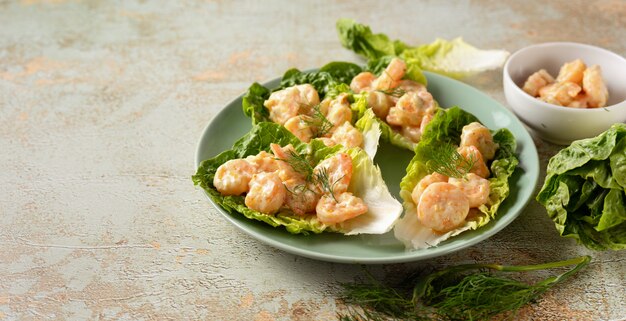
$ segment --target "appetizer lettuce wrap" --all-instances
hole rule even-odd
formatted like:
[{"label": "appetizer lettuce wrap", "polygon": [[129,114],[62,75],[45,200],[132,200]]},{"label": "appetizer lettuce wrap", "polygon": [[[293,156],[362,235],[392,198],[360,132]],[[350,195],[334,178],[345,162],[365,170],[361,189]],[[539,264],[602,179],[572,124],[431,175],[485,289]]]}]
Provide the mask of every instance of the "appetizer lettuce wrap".
[{"label": "appetizer lettuce wrap", "polygon": [[426,129],[422,138],[415,150],[415,155],[407,167],[407,174],[402,180],[400,185],[401,189],[400,194],[402,198],[405,211],[404,216],[395,224],[394,235],[409,248],[417,249],[435,246],[439,243],[466,230],[476,229],[485,225],[496,216],[499,206],[509,194],[509,179],[519,162],[515,155],[516,143],[515,139],[509,130],[504,128],[492,132],[494,141],[499,146],[494,158],[489,165],[492,176],[488,177],[490,190],[488,203],[477,208],[481,212],[476,215],[468,216],[464,225],[443,234],[437,233],[419,223],[417,216],[416,204],[412,200],[411,193],[419,181],[430,173],[427,168],[427,164],[431,157],[430,152],[444,144],[450,144],[459,145],[461,132],[464,126],[478,120],[475,116],[457,107],[446,109],[440,109]]},{"label": "appetizer lettuce wrap", "polygon": [[[382,139],[393,145],[413,151],[417,144],[393,129],[387,122],[377,117],[372,112],[371,117],[366,117],[365,122],[373,122],[377,123],[380,130]],[[381,75],[393,57],[391,56],[384,56],[369,60],[366,69],[364,70],[372,72],[376,77]],[[407,70],[403,79],[407,79],[412,80],[424,85],[427,85],[427,80],[421,69],[415,64],[407,63]],[[365,117],[365,110],[371,110],[368,106],[367,93],[363,94],[357,94],[354,110],[358,113],[357,116],[359,119]],[[439,108],[436,99],[434,102],[436,107]]]},{"label": "appetizer lettuce wrap", "polygon": [[350,19],[339,19],[336,24],[340,39],[343,46],[368,59],[377,59],[387,56],[397,56],[403,59],[409,65],[426,70],[456,78],[460,78],[484,71],[500,67],[504,64],[509,53],[503,50],[480,50],[464,42],[460,37],[450,41],[438,39],[431,43],[415,46],[411,46],[399,40],[390,40],[386,34],[374,34],[368,26],[360,24]]},{"label": "appetizer lettuce wrap", "polygon": [[[231,149],[223,152],[215,157],[202,162],[193,178],[194,183],[204,188],[213,201],[231,214],[239,213],[250,219],[258,220],[275,227],[284,226],[289,233],[299,234],[320,233],[325,231],[338,232],[348,235],[357,234],[381,234],[390,230],[402,211],[402,205],[390,194],[381,175],[380,169],[374,164],[369,156],[360,148],[341,150],[341,146],[326,147],[321,141],[314,139],[308,144],[302,142],[282,126],[269,122],[262,122],[255,125],[251,131],[236,142]],[[368,207],[368,212],[355,218],[333,225],[326,225],[322,223],[313,215],[305,216],[299,216],[287,210],[283,210],[273,215],[266,214],[252,210],[245,205],[243,196],[222,196],[213,185],[213,180],[218,167],[229,160],[257,154],[261,151],[269,151],[272,143],[284,146],[291,144],[298,154],[305,155],[315,164],[324,159],[331,156],[340,151],[347,153],[352,158],[353,172],[348,191],[361,198]]]},{"label": "appetizer lettuce wrap", "polygon": [[[375,155],[381,133],[380,125],[369,120],[376,117],[372,112],[366,114],[367,102],[357,101],[350,89],[349,84],[353,77],[364,70],[359,66],[348,62],[332,62],[325,65],[316,71],[303,72],[297,69],[290,69],[284,74],[278,87],[273,89],[267,88],[257,83],[253,83],[243,96],[242,106],[244,114],[252,119],[252,125],[261,122],[271,122],[268,109],[264,107],[264,102],[269,98],[271,93],[285,88],[303,84],[311,84],[318,93],[320,101],[327,97],[333,98],[342,93],[348,93],[349,101],[352,102],[353,118],[351,122],[363,133],[363,149],[372,159]],[[364,120],[358,122],[359,118]]]},{"label": "appetizer lettuce wrap", "polygon": [[615,124],[609,129],[597,137],[575,141],[568,147],[562,150],[550,159],[547,168],[547,175],[542,188],[536,198],[547,210],[561,236],[574,238],[580,243],[593,250],[615,250],[626,249],[626,124]]}]

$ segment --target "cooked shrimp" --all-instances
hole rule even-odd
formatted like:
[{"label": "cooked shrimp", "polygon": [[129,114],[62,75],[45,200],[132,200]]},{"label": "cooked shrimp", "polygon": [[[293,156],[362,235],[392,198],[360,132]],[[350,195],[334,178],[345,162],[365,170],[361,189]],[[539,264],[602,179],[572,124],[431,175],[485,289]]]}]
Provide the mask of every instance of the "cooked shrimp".
[{"label": "cooked shrimp", "polygon": [[402,78],[406,71],[406,65],[404,61],[398,58],[393,58],[389,64],[383,72],[373,83],[373,88],[380,90],[389,90],[397,87],[398,83]]},{"label": "cooked shrimp", "polygon": [[389,97],[389,96],[379,91],[372,91],[368,93],[367,101],[368,99],[368,105],[373,111],[376,116],[382,119],[386,118],[389,112],[389,109],[395,104]]},{"label": "cooked shrimp", "polygon": [[574,101],[570,102],[567,106],[569,107],[576,108],[585,108],[589,107],[588,104],[588,96],[583,93],[579,93],[573,100]]},{"label": "cooked shrimp", "polygon": [[332,134],[331,139],[337,143],[342,145],[347,148],[358,147],[362,146],[363,142],[363,134],[357,129],[348,121],[346,121],[335,130]]},{"label": "cooked shrimp", "polygon": [[370,72],[361,72],[354,77],[350,84],[350,89],[356,93],[360,93],[364,91],[370,91],[373,82],[376,78],[375,75]]},{"label": "cooked shrimp", "polygon": [[249,186],[249,190],[245,198],[245,205],[251,209],[268,214],[272,214],[278,211],[284,203],[287,192],[279,176],[275,171],[270,173],[259,173],[254,175],[250,181]]},{"label": "cooked shrimp", "polygon": [[316,165],[313,171],[314,175],[318,178],[317,181],[321,184],[320,189],[327,193],[333,192],[336,195],[347,191],[349,185],[351,180],[353,168],[351,157],[347,154],[343,153],[338,153],[326,159],[325,159]]},{"label": "cooked shrimp", "polygon": [[582,87],[575,83],[571,82],[557,82],[550,85],[544,87],[539,90],[539,98],[549,103],[558,105],[565,106],[571,103],[574,99],[581,91]]},{"label": "cooked shrimp", "polygon": [[584,70],[585,71],[586,67],[581,59],[576,59],[576,60],[563,64],[560,69],[559,73],[556,79],[556,82],[570,82],[574,83],[578,85],[582,85],[583,75]]},{"label": "cooked shrimp", "polygon": [[386,118],[387,123],[398,126],[412,126],[419,127],[421,123],[423,116],[427,113],[428,107],[418,93],[414,92],[410,92],[405,94],[400,98],[395,106],[390,108],[388,116]]},{"label": "cooked shrimp", "polygon": [[317,204],[321,196],[312,188],[309,185],[303,178],[293,178],[282,182],[283,183],[288,193],[286,195],[284,206],[292,210],[296,215],[303,215],[314,212]]},{"label": "cooked shrimp", "polygon": [[426,127],[434,117],[435,113],[433,108],[432,111],[433,112],[428,112],[423,116],[422,121],[420,124],[420,130],[423,135],[424,132]]},{"label": "cooked shrimp", "polygon": [[[318,92],[316,90],[311,84],[302,84],[293,86],[298,89],[300,93],[300,102],[306,107],[311,108],[316,105],[320,103]],[[307,113],[306,109],[303,113]]]},{"label": "cooked shrimp", "polygon": [[305,115],[299,115],[289,119],[285,122],[284,127],[302,141],[308,143],[315,135],[317,128],[313,126],[314,120],[312,117]]},{"label": "cooked shrimp", "polygon": [[498,146],[493,140],[491,133],[488,128],[477,122],[473,122],[463,127],[461,135],[461,140],[460,147],[473,145],[476,146],[482,155],[486,160],[491,160],[495,155],[496,150]]},{"label": "cooked shrimp", "polygon": [[295,150],[291,144],[287,144],[284,148],[277,144],[273,143],[270,144],[270,148],[275,157],[279,166],[277,172],[282,181],[285,181],[294,178],[304,178],[304,175],[296,171],[290,164],[290,159],[294,155],[291,153],[295,153]]},{"label": "cooked shrimp", "polygon": [[416,92],[427,91],[426,86],[413,80],[407,79],[398,82],[398,88],[405,92]]},{"label": "cooked shrimp", "polygon": [[448,182],[449,183],[456,186],[464,193],[467,198],[469,202],[469,207],[473,208],[485,204],[489,201],[489,197],[490,189],[489,180],[481,177],[473,173],[468,173],[465,177],[461,178],[450,178]]},{"label": "cooked shrimp", "polygon": [[585,70],[582,81],[582,85],[587,97],[588,107],[602,107],[606,106],[608,98],[608,90],[605,84],[601,74],[601,68],[597,65],[593,65]]},{"label": "cooked shrimp", "polygon": [[352,112],[346,94],[339,94],[330,104],[326,118],[333,126],[327,134],[328,135],[332,134],[338,127],[347,121],[352,121]]},{"label": "cooked shrimp", "polygon": [[537,97],[539,94],[539,90],[544,87],[555,82],[555,80],[544,68],[530,75],[524,84],[523,89],[525,92],[534,97]]},{"label": "cooked shrimp", "polygon": [[461,225],[465,220],[469,212],[469,202],[462,190],[452,184],[443,182],[436,182],[428,186],[421,195],[417,210],[418,219],[421,224],[437,232],[447,232]]},{"label": "cooked shrimp", "polygon": [[325,224],[330,225],[343,222],[363,214],[367,213],[368,209],[367,205],[359,198],[348,192],[343,192],[334,197],[327,194],[322,196],[316,206],[316,214],[319,221]]},{"label": "cooked shrimp", "polygon": [[326,146],[331,147],[337,144],[332,138],[328,137],[319,137],[315,139],[317,139],[321,140]]},{"label": "cooked shrimp", "polygon": [[248,185],[255,172],[255,167],[245,160],[241,159],[232,159],[219,166],[214,177],[213,184],[218,191],[223,195],[239,195],[248,191]]},{"label": "cooked shrimp", "polygon": [[482,155],[476,146],[472,145],[467,146],[462,146],[457,149],[458,153],[466,159],[466,160],[474,162],[470,172],[484,178],[488,178],[490,176],[490,172],[487,166]]},{"label": "cooked shrimp", "polygon": [[407,138],[411,141],[415,143],[419,142],[421,138],[422,132],[420,127],[412,126],[403,126],[400,131],[401,135]]},{"label": "cooked shrimp", "polygon": [[246,157],[246,161],[253,165],[255,169],[255,173],[262,172],[273,172],[278,170],[281,168],[280,161],[276,159],[273,155],[262,150],[259,154]]},{"label": "cooked shrimp", "polygon": [[269,118],[274,122],[283,125],[287,120],[300,114],[307,114],[311,112],[312,107],[319,103],[319,98],[317,93],[313,87],[308,84],[304,84],[286,88],[275,92],[270,95],[269,99],[264,102],[264,106],[268,109],[270,113]]},{"label": "cooked shrimp", "polygon": [[412,199],[415,204],[419,204],[420,197],[426,188],[431,184],[438,182],[448,182],[448,177],[444,175],[435,172],[431,174],[424,176],[416,185],[413,190],[411,194]]}]

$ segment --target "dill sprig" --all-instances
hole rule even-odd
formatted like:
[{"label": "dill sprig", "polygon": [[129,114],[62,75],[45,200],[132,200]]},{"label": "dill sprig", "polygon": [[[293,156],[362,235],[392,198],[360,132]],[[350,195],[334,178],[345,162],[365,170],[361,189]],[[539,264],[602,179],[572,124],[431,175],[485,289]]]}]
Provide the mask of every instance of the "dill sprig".
[{"label": "dill sprig", "polygon": [[436,146],[426,146],[422,148],[422,155],[428,158],[426,162],[426,166],[430,173],[435,172],[450,177],[461,178],[470,172],[477,160],[471,155],[466,158],[459,153],[454,145],[446,143]]},{"label": "dill sprig", "polygon": [[338,202],[335,196],[334,189],[335,185],[346,175],[340,177],[333,182],[329,176],[327,168],[323,167],[315,171],[314,179],[314,183],[318,185],[321,189],[323,193],[330,194],[334,201]]},{"label": "dill sprig", "polygon": [[306,155],[300,154],[294,150],[290,150],[287,159],[279,159],[285,161],[289,165],[298,173],[302,174],[305,178],[305,180],[311,182],[314,176],[314,168],[311,164],[311,162]]},{"label": "dill sprig", "polygon": [[310,119],[304,119],[305,123],[310,126],[316,128],[316,136],[321,137],[327,134],[333,128],[334,124],[326,118],[324,114],[320,111],[320,106],[319,104],[313,107],[313,112]]},{"label": "dill sprig", "polygon": [[395,87],[397,88],[392,88],[384,90],[380,89],[376,90],[377,91],[393,97],[399,98],[403,96],[403,95],[407,93],[407,91],[399,87]]},{"label": "dill sprig", "polygon": [[[384,285],[370,277],[371,284],[343,284],[344,292],[343,299],[349,305],[347,314],[339,314],[338,318],[343,321],[406,320],[487,320],[499,316],[509,319],[514,318],[516,312],[525,305],[536,300],[549,289],[566,280],[591,262],[590,256],[583,256],[572,259],[535,265],[509,266],[494,264],[470,264],[454,266],[432,273],[421,279],[410,278],[402,284],[413,284],[413,290],[391,287]],[[572,268],[561,274],[549,277],[533,284],[529,284],[485,271],[508,272],[527,272],[572,266]]]}]

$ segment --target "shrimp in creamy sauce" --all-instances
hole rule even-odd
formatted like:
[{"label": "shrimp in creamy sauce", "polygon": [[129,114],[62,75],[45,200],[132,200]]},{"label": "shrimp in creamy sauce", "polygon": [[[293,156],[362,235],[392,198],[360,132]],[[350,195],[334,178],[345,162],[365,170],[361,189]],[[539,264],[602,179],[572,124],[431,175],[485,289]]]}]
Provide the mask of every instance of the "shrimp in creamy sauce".
[{"label": "shrimp in creamy sauce", "polygon": [[313,107],[319,103],[319,97],[317,92],[313,86],[309,84],[303,84],[290,87],[277,91],[271,94],[268,100],[264,101],[264,105],[269,111],[269,117],[272,121],[282,125],[284,125],[286,121],[300,114],[310,114]]},{"label": "shrimp in creamy sauce", "polygon": [[434,231],[443,233],[451,230],[457,227],[463,223],[469,212],[470,207],[469,202],[463,191],[456,186],[452,184],[444,182],[437,182],[429,185],[421,195],[417,210],[418,220],[425,226],[430,228]]},{"label": "shrimp in creamy sauce", "polygon": [[493,159],[498,146],[493,140],[491,133],[488,128],[477,122],[474,122],[467,125],[462,128],[461,139],[460,147],[473,145],[479,150],[484,159],[489,160]]},{"label": "shrimp in creamy sauce", "polygon": [[346,192],[350,183],[353,169],[352,160],[350,156],[344,153],[338,153],[326,159],[325,159],[315,166],[313,171],[314,175],[320,179],[325,186],[320,186],[321,190],[328,193],[339,194]]},{"label": "shrimp in creamy sauce", "polygon": [[329,225],[340,223],[358,216],[367,213],[368,209],[367,205],[359,198],[348,192],[343,192],[333,196],[329,194],[326,194],[322,196],[316,206],[316,211],[318,219],[323,223]]},{"label": "shrimp in creamy sauce", "polygon": [[240,195],[248,190],[248,185],[254,174],[256,169],[255,167],[245,160],[241,159],[233,159],[235,160],[230,160],[219,166],[214,177],[213,184],[220,193],[224,195]]},{"label": "shrimp in creamy sauce", "polygon": [[254,175],[250,181],[249,186],[249,190],[245,197],[245,205],[251,209],[264,213],[271,214],[275,213],[283,206],[287,193],[287,192],[279,176],[276,172],[262,172]]},{"label": "shrimp in creamy sauce", "polygon": [[580,58],[562,65],[555,80],[546,70],[542,69],[530,75],[524,84],[522,89],[530,95],[551,104],[576,108],[594,108],[606,106],[608,101],[608,90],[602,77],[599,65],[593,65],[588,68]]},{"label": "shrimp in creamy sauce", "polygon": [[471,208],[478,207],[488,202],[489,198],[490,186],[488,180],[473,173],[468,173],[465,177],[461,178],[450,178],[447,183],[454,185],[460,189],[468,199],[470,209]]}]

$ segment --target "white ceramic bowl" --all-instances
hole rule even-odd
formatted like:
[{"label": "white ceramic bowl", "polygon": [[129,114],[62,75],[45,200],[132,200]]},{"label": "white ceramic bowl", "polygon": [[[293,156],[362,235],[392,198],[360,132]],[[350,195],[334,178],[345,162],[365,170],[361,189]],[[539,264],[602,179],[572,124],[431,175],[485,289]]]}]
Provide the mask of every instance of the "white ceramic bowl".
[{"label": "white ceramic bowl", "polygon": [[[510,56],[503,69],[503,86],[506,99],[513,111],[528,127],[542,138],[556,144],[566,145],[575,140],[596,136],[609,128],[613,123],[626,123],[626,58],[601,48],[584,44],[565,42],[554,42],[532,45],[521,49]],[[549,104],[529,95],[522,90],[525,80],[533,73],[543,68],[556,78],[562,64],[580,58],[587,66],[599,65],[609,93],[609,99],[606,108],[586,108],[580,109]]]}]

